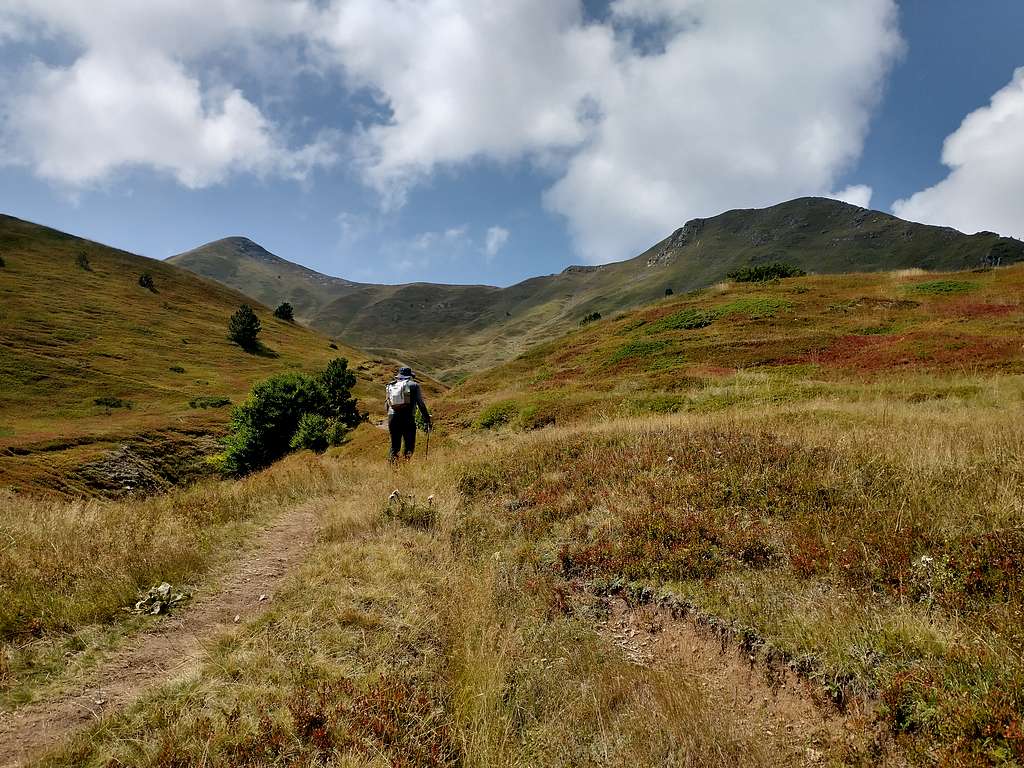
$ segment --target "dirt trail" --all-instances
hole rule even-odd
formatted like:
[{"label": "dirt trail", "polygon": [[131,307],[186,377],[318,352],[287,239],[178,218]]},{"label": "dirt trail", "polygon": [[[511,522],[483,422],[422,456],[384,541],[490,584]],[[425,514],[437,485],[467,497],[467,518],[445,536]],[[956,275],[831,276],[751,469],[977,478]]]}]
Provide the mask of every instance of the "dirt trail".
[{"label": "dirt trail", "polygon": [[853,763],[893,766],[902,764],[897,755],[885,754],[885,738],[877,733],[870,705],[863,701],[852,701],[843,713],[830,704],[813,685],[782,664],[768,666],[741,651],[733,641],[717,637],[688,618],[675,616],[669,608],[652,604],[633,606],[620,596],[607,601],[608,619],[599,625],[599,631],[611,639],[632,663],[652,667],[680,666],[692,673],[698,685],[711,699],[724,703],[733,714],[732,722],[762,742],[773,745],[778,765],[848,764]]},{"label": "dirt trail", "polygon": [[187,606],[126,643],[73,690],[59,696],[0,713],[0,768],[20,765],[82,727],[132,702],[148,689],[195,671],[202,657],[205,643],[225,631],[234,631],[236,615],[241,623],[262,613],[271,605],[274,591],[315,540],[316,528],[315,503],[307,503],[284,514],[257,535],[252,545],[218,575],[213,591],[198,594]]}]

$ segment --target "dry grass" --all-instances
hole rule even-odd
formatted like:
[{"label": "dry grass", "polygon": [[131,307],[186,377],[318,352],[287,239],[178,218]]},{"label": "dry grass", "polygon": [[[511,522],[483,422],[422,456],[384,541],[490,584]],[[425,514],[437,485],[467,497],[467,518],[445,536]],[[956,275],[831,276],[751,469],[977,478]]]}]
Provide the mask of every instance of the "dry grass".
[{"label": "dry grass", "polygon": [[230,556],[253,526],[283,507],[337,490],[342,483],[335,468],[306,455],[289,458],[273,469],[236,483],[210,482],[159,497],[125,502],[94,500],[65,501],[33,499],[7,494],[0,498],[0,664],[0,701],[28,699],[45,679],[60,675],[61,669],[116,638],[118,628],[132,628],[139,624],[121,611],[135,601],[138,592],[164,580],[184,589],[201,581],[212,566]]}]

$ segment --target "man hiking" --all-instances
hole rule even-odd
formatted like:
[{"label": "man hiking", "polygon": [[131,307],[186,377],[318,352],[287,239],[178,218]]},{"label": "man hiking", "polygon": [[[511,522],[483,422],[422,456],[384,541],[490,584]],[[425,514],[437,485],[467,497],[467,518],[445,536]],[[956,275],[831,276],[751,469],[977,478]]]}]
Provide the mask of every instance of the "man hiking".
[{"label": "man hiking", "polygon": [[420,385],[416,380],[410,367],[401,367],[396,377],[386,387],[386,398],[389,430],[391,441],[389,460],[396,461],[401,450],[405,459],[409,458],[415,450],[416,430],[415,410],[418,408],[422,416],[425,428],[429,432],[432,426],[431,418],[423,398]]}]

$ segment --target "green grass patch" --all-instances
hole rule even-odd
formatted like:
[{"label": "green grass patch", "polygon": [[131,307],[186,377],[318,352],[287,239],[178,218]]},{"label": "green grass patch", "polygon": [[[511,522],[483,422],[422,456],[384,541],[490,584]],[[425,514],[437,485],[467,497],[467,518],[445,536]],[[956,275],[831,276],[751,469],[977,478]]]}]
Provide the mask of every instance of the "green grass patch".
[{"label": "green grass patch", "polygon": [[675,330],[694,330],[706,327],[712,324],[716,318],[716,313],[700,310],[696,308],[688,308],[678,312],[668,315],[655,322],[648,325],[647,332],[652,333]]},{"label": "green grass patch", "polygon": [[908,287],[909,290],[915,293],[929,295],[954,295],[973,291],[980,286],[976,283],[967,281],[947,280],[937,280],[916,284]]},{"label": "green grass patch", "polygon": [[614,351],[608,359],[609,364],[613,365],[626,360],[642,358],[653,356],[665,351],[669,346],[669,342],[659,340],[657,341],[635,341],[625,344]]},{"label": "green grass patch", "polygon": [[520,414],[519,405],[514,401],[508,400],[492,404],[483,410],[474,423],[474,426],[480,429],[492,429],[507,425],[517,418]]},{"label": "green grass patch", "polygon": [[745,315],[753,319],[760,319],[773,317],[780,311],[784,311],[792,308],[792,302],[776,297],[745,297],[733,301],[719,307],[714,310],[718,318],[727,317],[733,315]]}]

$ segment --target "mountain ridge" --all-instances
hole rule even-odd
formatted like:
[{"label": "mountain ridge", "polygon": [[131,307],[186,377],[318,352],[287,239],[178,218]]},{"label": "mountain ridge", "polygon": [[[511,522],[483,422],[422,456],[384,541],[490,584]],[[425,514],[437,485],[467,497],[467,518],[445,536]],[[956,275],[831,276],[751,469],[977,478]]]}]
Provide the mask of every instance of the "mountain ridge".
[{"label": "mountain ridge", "polygon": [[[637,307],[672,292],[683,292],[715,284],[736,268],[782,260],[813,273],[871,272],[905,268],[955,270],[1024,260],[1024,243],[987,232],[967,235],[950,228],[912,223],[889,214],[823,198],[799,198],[766,208],[730,210],[716,216],[690,220],[644,252],[628,260],[601,265],[570,265],[558,273],[533,277],[510,286],[448,285],[421,282],[387,285],[357,283],[334,277],[314,285],[307,269],[275,256],[276,273],[251,268],[255,262],[241,253],[227,254],[223,246],[202,246],[169,259],[179,265],[225,283],[270,305],[279,300],[292,302],[299,317],[310,326],[377,354],[396,355],[453,382],[482,366],[510,359],[531,345],[578,324],[585,316]],[[258,270],[258,280],[247,277]]]}]

